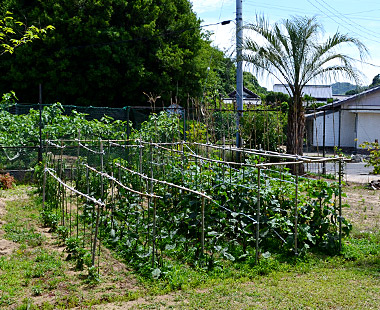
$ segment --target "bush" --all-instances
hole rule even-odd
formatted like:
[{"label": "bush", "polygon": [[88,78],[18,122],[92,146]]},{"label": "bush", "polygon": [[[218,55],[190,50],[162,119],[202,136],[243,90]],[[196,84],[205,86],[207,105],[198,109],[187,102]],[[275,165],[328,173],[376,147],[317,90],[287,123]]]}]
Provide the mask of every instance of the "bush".
[{"label": "bush", "polygon": [[11,189],[15,183],[15,180],[13,176],[12,176],[8,173],[4,174],[0,174],[0,185],[1,189]]},{"label": "bush", "polygon": [[273,107],[262,105],[261,106],[252,108],[249,112],[245,112],[241,120],[241,126],[242,136],[248,146],[255,148],[261,145],[263,149],[273,151],[278,151],[281,144],[286,141],[285,130],[287,123],[286,113],[280,111],[273,111]]},{"label": "bush", "polygon": [[378,142],[367,142],[367,141],[360,145],[360,147],[367,149],[370,153],[369,159],[367,161],[366,167],[371,166],[373,166],[374,169],[372,173],[375,174],[380,174],[380,147]]}]

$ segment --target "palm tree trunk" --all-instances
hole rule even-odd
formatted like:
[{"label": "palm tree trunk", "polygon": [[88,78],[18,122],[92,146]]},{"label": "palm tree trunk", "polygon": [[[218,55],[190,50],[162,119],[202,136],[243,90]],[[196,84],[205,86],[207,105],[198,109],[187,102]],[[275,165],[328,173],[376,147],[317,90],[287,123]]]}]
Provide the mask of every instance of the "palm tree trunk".
[{"label": "palm tree trunk", "polygon": [[[286,143],[287,154],[303,155],[303,142],[305,126],[305,122],[304,111],[302,103],[302,100],[295,98],[294,99],[294,103],[290,105],[288,113],[287,145]],[[289,165],[290,170],[294,174],[304,174],[304,165],[298,165],[298,172],[295,165]]]}]

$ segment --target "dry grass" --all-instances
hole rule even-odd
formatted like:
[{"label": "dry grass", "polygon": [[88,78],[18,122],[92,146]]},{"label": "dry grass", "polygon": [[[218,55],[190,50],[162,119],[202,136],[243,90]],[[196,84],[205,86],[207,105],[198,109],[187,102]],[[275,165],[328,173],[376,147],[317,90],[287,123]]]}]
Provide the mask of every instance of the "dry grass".
[{"label": "dry grass", "polygon": [[345,192],[347,195],[347,197],[343,198],[343,202],[348,204],[351,207],[343,209],[344,216],[348,218],[355,228],[361,231],[366,232],[375,232],[380,230],[380,191],[372,190],[368,189],[363,185],[356,184],[352,183],[352,184],[345,187]]}]

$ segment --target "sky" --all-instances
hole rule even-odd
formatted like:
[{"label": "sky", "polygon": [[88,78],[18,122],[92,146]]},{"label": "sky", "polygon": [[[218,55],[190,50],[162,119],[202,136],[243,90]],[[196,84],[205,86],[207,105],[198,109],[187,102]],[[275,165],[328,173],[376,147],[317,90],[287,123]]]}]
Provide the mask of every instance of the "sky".
[{"label": "sky", "polygon": [[[380,73],[380,0],[374,0],[297,0],[273,0],[269,2],[264,0],[243,0],[243,24],[254,23],[256,15],[264,16],[272,23],[295,16],[316,16],[317,20],[324,28],[324,39],[338,31],[358,38],[369,49],[369,56],[365,57],[365,62],[355,61],[354,66],[363,73],[362,84],[367,86],[371,83],[374,76]],[[235,49],[235,23],[231,21],[230,25],[223,25],[206,26],[226,20],[236,20],[236,0],[190,0],[193,5],[193,10],[202,21],[203,29],[214,32],[211,38],[214,45],[225,52],[227,56],[233,56]],[[279,81],[269,76],[265,75],[257,77],[260,84],[269,90],[273,90],[273,85]],[[357,50],[346,45],[339,51],[353,58],[360,60]],[[338,82],[354,82],[339,77]],[[244,70],[250,71],[249,64],[244,64]],[[253,35],[245,32],[243,36]]]}]

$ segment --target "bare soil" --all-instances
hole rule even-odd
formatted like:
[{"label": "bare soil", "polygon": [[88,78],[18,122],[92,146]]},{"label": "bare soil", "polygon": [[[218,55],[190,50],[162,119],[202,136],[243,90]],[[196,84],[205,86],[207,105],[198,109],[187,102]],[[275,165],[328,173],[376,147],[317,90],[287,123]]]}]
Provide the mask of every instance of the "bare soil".
[{"label": "bare soil", "polygon": [[[365,188],[365,185],[356,183],[352,183],[344,188],[344,192],[347,196],[342,199],[342,203],[349,205],[350,206],[343,209],[343,216],[346,217],[353,226],[360,231],[368,232],[372,231],[373,232],[380,229],[380,190],[376,191]],[[97,305],[92,308],[95,309],[112,310],[149,308],[152,304],[156,305],[161,304],[160,309],[172,309],[179,305],[176,301],[181,292],[178,292],[159,296],[140,298],[127,302],[120,302]],[[186,303],[186,299],[181,301],[182,305]]]},{"label": "bare soil", "polygon": [[1,227],[6,223],[2,220],[6,213],[5,204],[4,198],[0,198],[0,256],[7,255],[11,254],[18,246],[17,244],[11,241],[7,240],[3,238],[4,232],[1,228]]},{"label": "bare soil", "polygon": [[[30,296],[34,305],[41,305],[46,302],[53,305],[66,300],[74,305],[77,303],[86,303],[86,301],[91,301],[96,304],[106,302],[110,298],[121,297],[126,295],[139,289],[138,283],[131,271],[125,264],[116,259],[108,249],[102,247],[100,256],[99,271],[101,279],[100,283],[96,284],[87,284],[84,280],[87,271],[79,271],[69,264],[68,268],[65,272],[67,279],[61,283],[52,291],[43,293],[41,296]],[[46,241],[43,247],[53,251],[60,252],[63,260],[65,260],[67,256],[65,249],[57,240],[56,236],[50,232],[48,228],[39,227],[38,230],[46,237]],[[79,309],[83,309],[82,305]]]},{"label": "bare soil", "polygon": [[[111,310],[133,309],[145,307],[149,308],[149,305],[153,303],[162,305],[159,309],[174,309],[177,304],[176,300],[178,293],[173,293],[157,296],[150,296],[126,302],[115,302],[104,304],[96,305],[92,307],[92,309]],[[186,302],[181,301],[185,304]],[[79,307],[75,309],[80,309]]]},{"label": "bare soil", "polygon": [[[57,284],[55,288],[49,291],[44,291],[38,296],[34,296],[30,288],[25,288],[22,299],[29,298],[32,304],[38,307],[43,307],[43,305],[59,305],[60,308],[72,308],[77,304],[85,304],[89,302],[96,304],[107,302],[108,299],[114,300],[122,297],[141,289],[131,270],[123,263],[112,255],[112,253],[107,249],[101,246],[99,267],[101,278],[100,284],[89,284],[84,280],[88,271],[77,271],[71,262],[66,260],[68,253],[65,252],[65,248],[59,241],[56,235],[50,231],[50,228],[44,227],[35,219],[26,218],[22,220],[29,226],[33,225],[35,232],[40,233],[44,241],[41,247],[51,253],[57,253],[63,263],[64,277],[52,275],[51,279],[48,274],[44,281],[57,280]],[[2,197],[0,197],[0,256],[9,256],[20,248],[20,244],[8,240],[4,238],[5,232],[1,229],[5,223],[6,209],[6,202],[14,200],[21,201],[28,198],[27,194],[24,196],[17,195],[13,196],[8,192],[2,192]],[[28,248],[22,251],[33,253],[34,248]],[[15,309],[20,303],[10,305],[9,309]],[[30,254],[30,259],[33,259],[32,254]],[[31,280],[32,284],[36,280]]]},{"label": "bare soil", "polygon": [[368,189],[362,184],[358,184],[352,183],[344,188],[344,192],[348,195],[342,199],[342,202],[350,206],[342,210],[343,216],[347,218],[353,225],[357,230],[364,232],[374,232],[380,230],[380,190],[376,190]]}]

